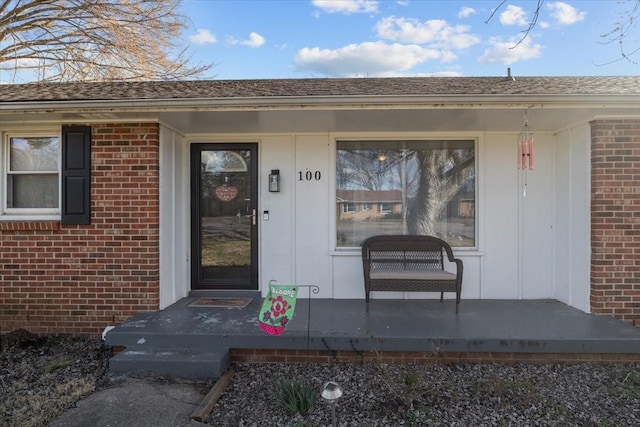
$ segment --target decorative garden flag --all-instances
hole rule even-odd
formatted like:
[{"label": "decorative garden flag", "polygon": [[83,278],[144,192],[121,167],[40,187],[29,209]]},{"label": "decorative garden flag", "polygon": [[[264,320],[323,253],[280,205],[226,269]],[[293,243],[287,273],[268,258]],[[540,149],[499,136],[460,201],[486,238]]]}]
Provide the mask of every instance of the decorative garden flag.
[{"label": "decorative garden flag", "polygon": [[267,333],[271,335],[281,335],[287,325],[291,320],[294,313],[298,290],[298,287],[294,285],[273,285],[270,280],[267,295],[259,314],[259,326]]}]

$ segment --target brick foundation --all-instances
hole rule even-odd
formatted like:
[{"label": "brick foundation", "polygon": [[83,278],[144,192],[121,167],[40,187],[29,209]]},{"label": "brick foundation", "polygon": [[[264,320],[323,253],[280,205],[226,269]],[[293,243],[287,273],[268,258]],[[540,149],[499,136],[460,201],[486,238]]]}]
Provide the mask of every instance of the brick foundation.
[{"label": "brick foundation", "polygon": [[78,335],[98,336],[105,326],[119,323],[137,312],[155,310],[159,308],[159,126],[155,123],[92,125],[92,164],[91,225],[61,225],[59,221],[0,221],[0,334],[23,327],[35,333],[60,333]]},{"label": "brick foundation", "polygon": [[600,120],[592,122],[591,192],[592,196],[591,205],[591,307],[594,314],[610,315],[640,327],[640,120]]},{"label": "brick foundation", "polygon": [[232,349],[229,354],[232,363],[359,363],[384,363],[393,364],[416,363],[499,363],[503,364],[526,363],[597,363],[630,364],[640,363],[640,354],[613,354],[563,353],[468,352],[364,352],[346,351],[292,350],[270,349]]}]

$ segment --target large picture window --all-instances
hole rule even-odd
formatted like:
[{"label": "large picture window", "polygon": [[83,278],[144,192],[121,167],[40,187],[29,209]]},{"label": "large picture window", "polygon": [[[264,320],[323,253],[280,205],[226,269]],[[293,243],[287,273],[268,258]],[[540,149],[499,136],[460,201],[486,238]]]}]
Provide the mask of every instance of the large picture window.
[{"label": "large picture window", "polygon": [[365,140],[344,140],[337,142],[336,159],[336,227],[337,247],[357,247],[366,238],[373,235],[390,234],[431,235],[445,239],[451,246],[472,247],[476,246],[475,207],[476,184],[475,175],[475,140]]},{"label": "large picture window", "polygon": [[59,210],[60,162],[60,141],[58,136],[16,136],[8,135],[5,140],[4,152],[6,153],[4,170],[5,170],[4,206],[7,212],[53,212]]}]

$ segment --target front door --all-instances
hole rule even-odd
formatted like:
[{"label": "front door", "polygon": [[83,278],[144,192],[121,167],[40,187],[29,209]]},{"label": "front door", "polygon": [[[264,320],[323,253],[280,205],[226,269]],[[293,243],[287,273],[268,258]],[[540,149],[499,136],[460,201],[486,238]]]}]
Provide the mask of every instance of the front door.
[{"label": "front door", "polygon": [[257,273],[257,144],[192,144],[191,148],[192,252],[192,289],[225,289],[258,290]]}]

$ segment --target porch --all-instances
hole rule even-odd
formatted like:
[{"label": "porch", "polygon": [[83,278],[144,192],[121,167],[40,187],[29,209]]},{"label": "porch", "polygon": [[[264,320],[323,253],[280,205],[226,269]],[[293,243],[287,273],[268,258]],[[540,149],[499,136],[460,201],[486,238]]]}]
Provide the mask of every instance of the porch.
[{"label": "porch", "polygon": [[[290,355],[289,361],[318,360],[318,354],[329,359],[349,353],[364,354],[374,350],[380,353],[425,352],[445,358],[465,361],[581,361],[640,362],[640,329],[611,317],[587,314],[554,300],[462,300],[457,315],[454,300],[396,299],[372,299],[368,313],[363,299],[298,299],[295,315],[281,336],[268,336],[258,326],[258,314],[263,300],[259,293],[203,293],[194,293],[163,310],[138,314],[106,334],[106,345],[127,347],[112,358],[110,369],[114,373],[162,375],[189,378],[216,378],[224,372],[232,359],[262,361],[288,361],[284,355]],[[214,298],[244,297],[252,299],[245,307],[212,307],[192,305],[199,297]]]}]

